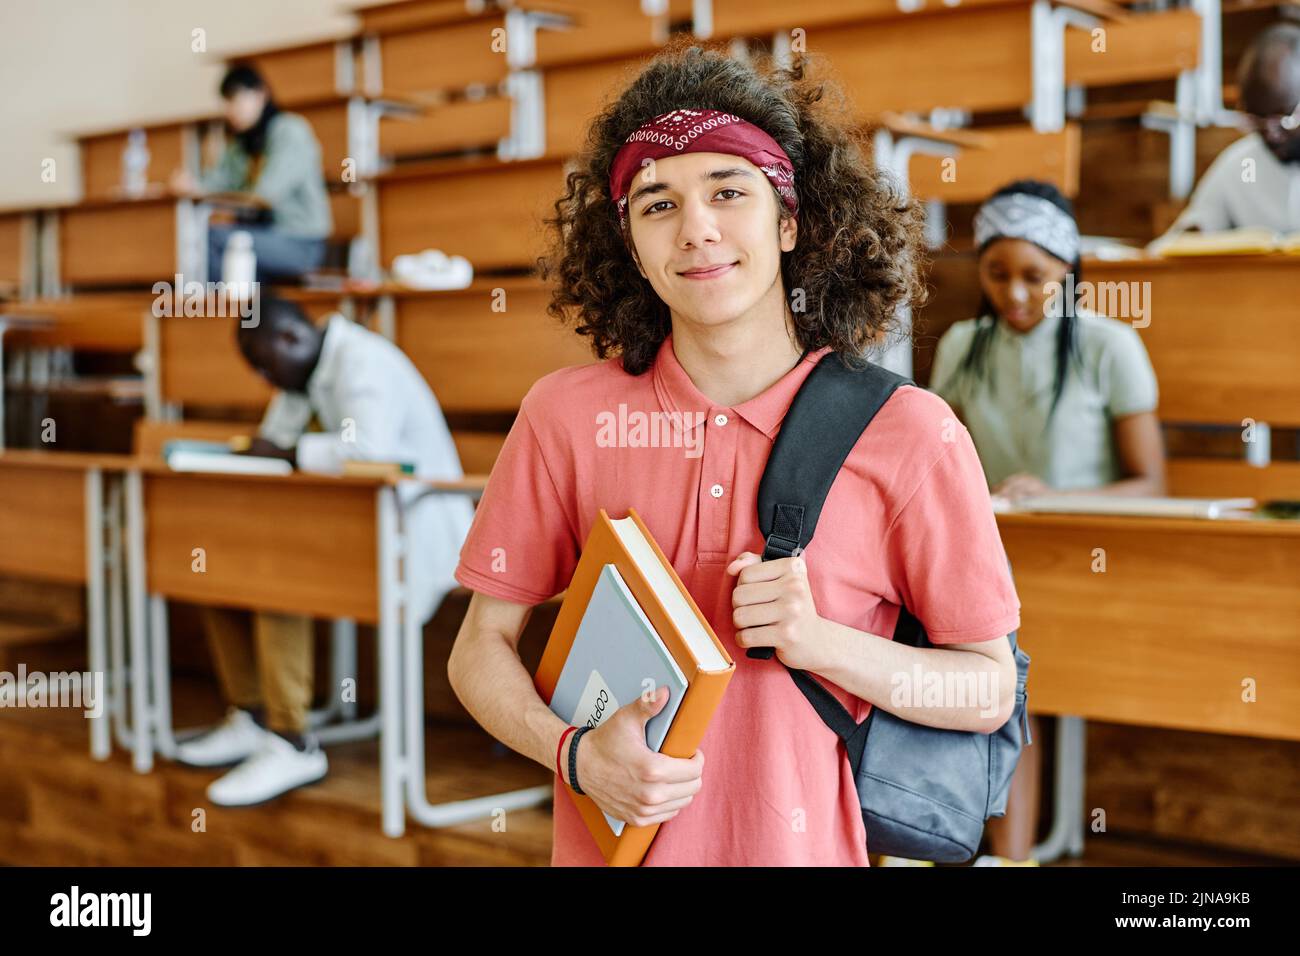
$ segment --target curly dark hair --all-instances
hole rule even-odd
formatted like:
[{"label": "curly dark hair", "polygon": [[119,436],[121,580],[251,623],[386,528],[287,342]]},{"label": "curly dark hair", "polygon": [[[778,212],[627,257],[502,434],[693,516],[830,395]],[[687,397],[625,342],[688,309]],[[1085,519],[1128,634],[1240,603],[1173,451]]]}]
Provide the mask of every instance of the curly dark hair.
[{"label": "curly dark hair", "polygon": [[[841,90],[831,81],[813,77],[819,64],[808,55],[796,55],[787,68],[765,53],[746,63],[683,36],[670,42],[591,123],[585,144],[546,223],[549,230],[548,251],[537,261],[543,278],[555,280],[548,314],[574,325],[577,333],[588,337],[598,359],[619,354],[625,371],[638,375],[648,370],[671,327],[669,310],[637,268],[611,200],[608,177],[613,158],[628,136],[649,119],[678,108],[713,109],[732,113],[768,132],[792,159],[798,196],[798,231],[795,250],[781,253],[781,274],[787,297],[802,289],[802,308],[791,309],[798,346],[812,351],[829,345],[847,366],[861,366],[865,349],[883,344],[899,331],[895,314],[898,306],[925,302],[924,207],[899,189],[892,176],[878,176],[858,123],[851,118]],[[782,218],[790,213],[778,202]]]}]

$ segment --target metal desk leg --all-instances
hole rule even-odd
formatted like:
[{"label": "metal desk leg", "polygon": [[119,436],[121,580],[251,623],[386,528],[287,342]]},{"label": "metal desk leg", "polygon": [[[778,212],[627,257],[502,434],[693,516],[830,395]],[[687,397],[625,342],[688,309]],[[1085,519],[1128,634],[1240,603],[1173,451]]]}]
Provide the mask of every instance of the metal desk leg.
[{"label": "metal desk leg", "polygon": [[404,596],[399,576],[400,546],[397,519],[396,489],[387,485],[377,490],[379,614],[378,634],[381,773],[382,829],[387,836],[398,837],[404,833],[405,819],[402,784],[405,766],[402,758],[400,628],[400,617]]},{"label": "metal desk leg", "polygon": [[126,473],[130,650],[130,663],[134,756],[134,768],[141,773],[151,771],[153,763],[153,739],[148,695],[149,679],[144,560],[144,526],[142,476],[138,469]]},{"label": "metal desk leg", "polygon": [[[423,825],[433,827],[450,826],[490,816],[498,810],[508,811],[533,807],[549,802],[553,797],[553,786],[549,784],[437,804],[428,802],[425,775],[424,732],[423,629],[412,613],[404,615],[404,649],[403,670],[406,675],[406,740],[407,752],[405,761],[408,809],[413,818]],[[434,607],[441,604],[441,597]]]},{"label": "metal desk leg", "polygon": [[177,736],[173,729],[170,683],[169,629],[166,598],[151,593],[148,597],[150,621],[150,668],[153,703],[151,723],[155,742],[160,755],[170,760],[175,760],[177,745]]},{"label": "metal desk leg", "polygon": [[109,636],[111,693],[109,699],[111,704],[113,733],[118,746],[125,750],[134,750],[134,730],[129,726],[127,711],[127,688],[125,604],[127,599],[123,566],[123,487],[119,480],[111,486],[108,519]]},{"label": "metal desk leg", "polygon": [[85,475],[88,663],[92,685],[98,682],[96,706],[100,712],[98,716],[90,718],[90,753],[95,760],[107,760],[111,751],[110,724],[111,716],[106,694],[108,682],[106,673],[107,655],[105,619],[105,560],[104,537],[103,478],[99,468],[89,468]]},{"label": "metal desk leg", "polygon": [[1050,831],[1044,842],[1033,848],[1031,856],[1041,863],[1050,862],[1067,853],[1076,858],[1082,854],[1084,839],[1084,791],[1086,776],[1086,721],[1082,718],[1071,716],[1057,716],[1057,743],[1053,819]]},{"label": "metal desk leg", "polygon": [[[356,679],[356,623],[349,619],[339,619],[332,622],[331,677],[333,683],[329,706],[320,710],[311,712],[310,718],[314,736],[323,747],[336,743],[374,738],[380,734],[382,721],[382,708],[365,718],[356,720],[356,701],[344,702],[339,695],[343,678]],[[327,723],[336,716],[342,719],[339,723]],[[383,662],[377,657],[377,666]]]},{"label": "metal desk leg", "polygon": [[[405,753],[403,764],[406,782],[406,801],[408,812],[422,825],[434,827],[449,826],[490,816],[498,810],[524,809],[549,802],[553,796],[553,786],[549,784],[437,804],[428,802],[425,775],[424,735],[425,731],[424,695],[423,628],[410,608],[409,590],[404,583],[402,593],[409,600],[403,601],[402,618],[401,672],[406,675],[405,696],[403,701]],[[398,549],[404,554],[411,543],[402,533]],[[445,593],[433,603],[436,609],[445,598]]]},{"label": "metal desk leg", "polygon": [[338,704],[338,714],[345,721],[355,720],[357,707],[355,699],[348,701],[342,700],[341,691],[343,681],[350,679],[355,687],[357,676],[357,634],[355,621],[348,619],[339,619],[332,622],[332,646],[331,669],[333,685],[330,691],[330,700]]}]

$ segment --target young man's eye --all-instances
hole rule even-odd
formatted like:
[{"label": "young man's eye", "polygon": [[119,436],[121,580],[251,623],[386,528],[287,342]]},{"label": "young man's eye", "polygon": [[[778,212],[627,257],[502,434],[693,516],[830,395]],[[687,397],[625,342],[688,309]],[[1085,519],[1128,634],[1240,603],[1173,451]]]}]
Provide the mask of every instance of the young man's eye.
[{"label": "young man's eye", "polygon": [[670,205],[670,201],[666,200],[660,200],[649,205],[643,209],[643,214],[650,214],[656,211],[656,207]]},{"label": "young man's eye", "polygon": [[[721,196],[725,193],[732,193],[737,197],[745,195],[744,193],[734,188],[727,187],[720,190],[717,195]],[[725,198],[732,198],[730,197],[722,197]]]}]

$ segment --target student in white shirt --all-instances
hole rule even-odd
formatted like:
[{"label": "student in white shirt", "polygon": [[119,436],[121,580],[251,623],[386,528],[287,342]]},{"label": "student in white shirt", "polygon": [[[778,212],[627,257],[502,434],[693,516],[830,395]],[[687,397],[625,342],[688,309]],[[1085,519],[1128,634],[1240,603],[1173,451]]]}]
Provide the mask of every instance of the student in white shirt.
[{"label": "student in white shirt", "polygon": [[1228,146],[1216,158],[1202,178],[1183,213],[1175,220],[1166,235],[1193,229],[1208,232],[1239,228],[1264,228],[1284,233],[1300,230],[1300,26],[1284,23],[1272,26],[1257,37],[1241,61],[1238,74],[1241,104],[1247,135]]},{"label": "student in white shirt", "polygon": [[[439,405],[424,378],[396,345],[335,313],[319,328],[293,303],[263,295],[255,324],[238,329],[238,342],[245,359],[277,389],[249,453],[284,458],[303,471],[338,474],[348,459],[413,462],[417,479],[455,480],[464,477],[458,455]],[[308,730],[307,717],[312,695],[312,621],[297,615],[254,613],[252,634],[238,610],[206,609],[205,623],[223,691],[231,707],[225,722],[210,733],[180,747],[178,758],[199,767],[243,762],[208,788],[208,798],[220,805],[256,804],[325,776],[327,758]],[[422,622],[431,617],[445,592],[456,586],[453,573],[474,512],[470,500],[457,495],[420,496],[419,482],[411,482],[398,489],[412,550],[409,561],[415,615]],[[305,431],[314,416],[323,431]]]}]

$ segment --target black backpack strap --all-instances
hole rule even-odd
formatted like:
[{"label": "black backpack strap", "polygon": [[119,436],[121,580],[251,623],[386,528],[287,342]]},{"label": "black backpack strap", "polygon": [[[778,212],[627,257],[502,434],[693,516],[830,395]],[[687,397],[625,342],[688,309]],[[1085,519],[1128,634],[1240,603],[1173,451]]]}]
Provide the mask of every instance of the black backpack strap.
[{"label": "black backpack strap", "polygon": [[[806,547],[813,536],[826,496],[852,448],[881,407],[898,387],[914,382],[872,363],[856,370],[845,367],[835,352],[826,354],[802,384],[784,418],[758,488],[758,526],[765,538],[763,561],[789,557]],[[747,650],[749,658],[770,659],[775,651],[770,647],[754,647]]]},{"label": "black backpack strap", "polygon": [[[853,446],[897,387],[915,383],[875,364],[849,370],[833,352],[826,354],[802,385],[783,420],[758,489],[759,527],[765,538],[763,561],[789,557],[807,546],[813,536],[826,496]],[[793,680],[827,726],[845,742],[852,773],[856,777],[875,707],[860,725],[826,686],[808,672],[786,667]],[[922,625],[906,608],[901,608],[894,639],[919,647],[924,637]],[[752,647],[746,652],[749,658],[771,659],[775,648]]]}]

